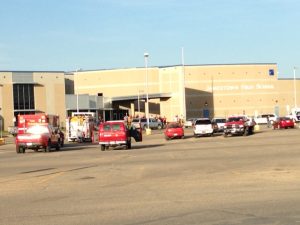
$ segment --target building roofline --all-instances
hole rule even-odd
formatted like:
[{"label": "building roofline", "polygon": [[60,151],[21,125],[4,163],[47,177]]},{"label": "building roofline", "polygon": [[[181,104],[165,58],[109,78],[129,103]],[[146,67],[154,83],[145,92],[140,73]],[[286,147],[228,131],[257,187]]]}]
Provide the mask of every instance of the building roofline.
[{"label": "building roofline", "polygon": [[[146,67],[127,67],[125,68],[113,68],[95,69],[85,70],[81,69],[73,71],[57,71],[37,70],[0,70],[0,72],[6,72],[25,73],[42,73],[40,72],[47,73],[64,73],[70,75],[74,74],[76,72],[86,72],[101,71],[120,70],[140,69],[144,69]],[[277,65],[277,63],[228,63],[226,64],[188,64],[184,65],[185,67],[202,66],[233,66],[252,65]],[[149,69],[162,68],[166,68],[184,66],[181,64],[173,64],[175,65],[155,66],[151,66],[147,68]]]},{"label": "building roofline", "polygon": [[[185,67],[202,66],[234,66],[253,65],[277,65],[277,63],[229,63],[227,64],[188,64],[184,65]],[[113,68],[99,69],[85,70],[81,69],[79,70],[66,72],[66,73],[85,72],[102,71],[121,70],[139,69],[143,69],[146,67],[129,67],[125,68]],[[163,68],[167,68],[183,66],[182,64],[174,64],[174,65],[156,66],[152,66],[148,67],[148,69]]]},{"label": "building roofline", "polygon": [[43,70],[39,71],[39,70],[36,71],[32,70],[34,71],[26,70],[0,70],[0,72],[5,72],[20,73],[42,73],[40,72],[47,73],[65,73],[65,71],[41,71]]}]

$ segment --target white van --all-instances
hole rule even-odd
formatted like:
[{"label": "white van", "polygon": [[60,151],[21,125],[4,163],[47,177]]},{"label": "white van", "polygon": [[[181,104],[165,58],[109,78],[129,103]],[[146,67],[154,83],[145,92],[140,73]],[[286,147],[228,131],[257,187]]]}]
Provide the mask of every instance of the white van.
[{"label": "white van", "polygon": [[254,122],[255,120],[256,124],[267,124],[268,122],[268,118],[269,120],[269,121],[272,125],[275,120],[276,122],[277,116],[274,114],[262,114],[260,115],[259,115],[255,117],[254,118]]}]

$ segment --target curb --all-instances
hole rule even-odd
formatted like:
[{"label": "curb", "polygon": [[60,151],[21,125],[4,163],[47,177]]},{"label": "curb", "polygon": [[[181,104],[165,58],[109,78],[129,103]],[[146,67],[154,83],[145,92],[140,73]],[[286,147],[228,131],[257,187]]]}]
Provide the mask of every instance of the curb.
[{"label": "curb", "polygon": [[0,138],[0,145],[4,145],[5,143],[5,139],[4,138]]}]

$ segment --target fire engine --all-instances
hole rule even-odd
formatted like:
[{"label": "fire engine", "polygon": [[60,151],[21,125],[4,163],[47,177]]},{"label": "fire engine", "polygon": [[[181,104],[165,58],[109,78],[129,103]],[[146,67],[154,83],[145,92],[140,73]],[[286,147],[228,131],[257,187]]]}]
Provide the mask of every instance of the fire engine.
[{"label": "fire engine", "polygon": [[95,114],[92,112],[80,112],[76,113],[72,113],[72,116],[66,119],[66,130],[68,141],[76,142],[88,142],[92,141],[95,124]]},{"label": "fire engine", "polygon": [[57,115],[53,115],[41,113],[37,114],[32,114],[22,115],[18,115],[18,133],[25,133],[27,129],[29,124],[36,123],[47,123],[55,128],[59,127],[59,116]]},{"label": "fire engine", "polygon": [[36,113],[38,114],[34,114],[18,115],[17,135],[18,134],[24,134],[26,133],[28,128],[34,124],[47,124],[55,130],[57,130],[57,131],[60,136],[60,146],[63,147],[64,145],[64,134],[61,130],[57,129],[59,128],[59,117],[60,116],[56,115],[41,113]]}]

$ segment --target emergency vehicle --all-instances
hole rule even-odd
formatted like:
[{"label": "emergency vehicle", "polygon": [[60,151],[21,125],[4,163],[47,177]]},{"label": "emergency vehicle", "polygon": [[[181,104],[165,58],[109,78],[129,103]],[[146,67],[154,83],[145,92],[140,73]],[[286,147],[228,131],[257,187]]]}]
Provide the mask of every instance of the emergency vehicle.
[{"label": "emergency vehicle", "polygon": [[53,146],[56,150],[60,150],[61,144],[60,135],[59,135],[57,130],[55,130],[52,126],[47,123],[43,123],[39,122],[37,123],[28,123],[26,129],[27,130],[23,133],[18,133],[16,137],[15,144],[16,142],[16,152],[19,153],[25,153],[26,148],[27,149],[34,149],[32,150],[37,151],[40,149],[44,149],[42,150],[46,152],[50,152],[50,151]]},{"label": "emergency vehicle", "polygon": [[92,112],[80,112],[76,113],[72,113],[72,116],[66,119],[66,132],[69,143],[70,141],[75,142],[75,141],[80,142],[91,142],[93,138],[93,134],[95,125],[95,114]]},{"label": "emergency vehicle", "polygon": [[25,151],[25,148],[30,148],[36,150],[40,148],[45,148],[48,152],[51,147],[55,146],[57,150],[64,146],[64,134],[59,128],[59,115],[54,115],[42,113],[38,113],[35,114],[18,115],[17,131],[16,140],[16,145],[17,153],[20,153],[22,150]]},{"label": "emergency vehicle", "polygon": [[59,117],[58,115],[54,115],[42,113],[37,113],[39,114],[34,114],[18,115],[18,132],[16,133],[20,134],[25,133],[30,124],[37,123],[47,123],[53,127],[56,128],[60,127],[59,126]]}]

